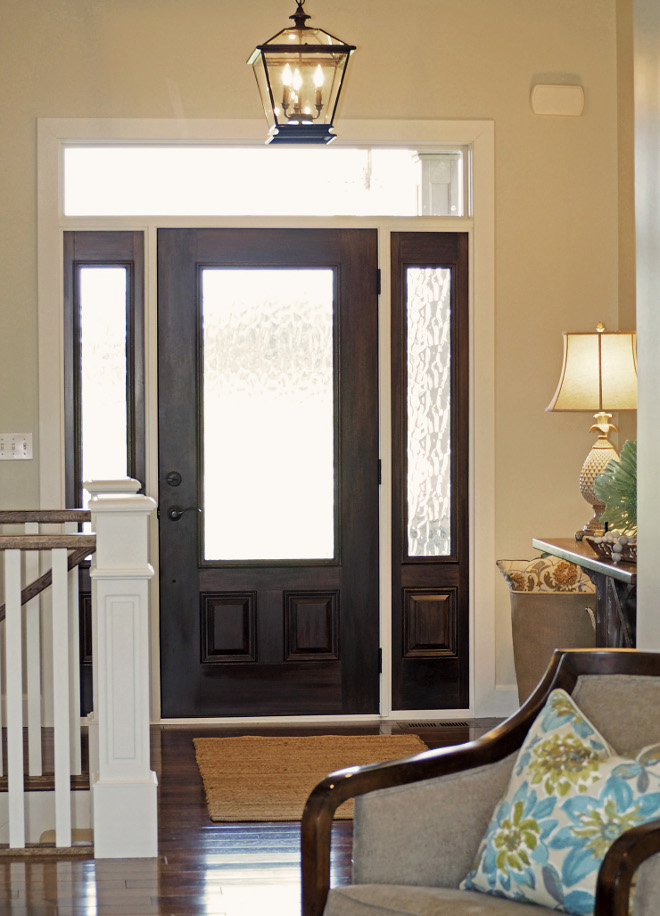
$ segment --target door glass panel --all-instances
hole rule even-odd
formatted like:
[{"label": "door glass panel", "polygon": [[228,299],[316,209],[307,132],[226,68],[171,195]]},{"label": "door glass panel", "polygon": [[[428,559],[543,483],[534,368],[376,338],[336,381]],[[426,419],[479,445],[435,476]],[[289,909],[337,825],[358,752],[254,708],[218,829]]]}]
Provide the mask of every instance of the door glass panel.
[{"label": "door glass panel", "polygon": [[451,554],[451,413],[450,330],[451,270],[439,267],[427,268],[409,267],[406,272],[407,348],[407,529],[408,555],[414,557],[446,556]]},{"label": "door glass panel", "polygon": [[[126,477],[128,456],[127,439],[127,268],[118,266],[92,266],[79,268],[80,334],[80,353],[82,480],[116,479]],[[83,490],[83,504],[87,506],[88,492]]]},{"label": "door glass panel", "polygon": [[201,271],[202,325],[203,484],[204,560],[270,560],[325,559],[335,556],[335,453],[334,438],[333,321],[334,275],[332,269],[268,269],[206,268]]}]

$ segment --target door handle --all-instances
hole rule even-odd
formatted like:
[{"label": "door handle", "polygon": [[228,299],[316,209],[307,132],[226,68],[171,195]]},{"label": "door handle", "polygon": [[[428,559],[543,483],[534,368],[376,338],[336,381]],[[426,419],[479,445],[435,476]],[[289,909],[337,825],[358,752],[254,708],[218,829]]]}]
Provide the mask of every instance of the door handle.
[{"label": "door handle", "polygon": [[190,511],[195,511],[201,513],[202,509],[198,507],[190,507],[182,508],[178,506],[172,506],[167,512],[167,518],[171,521],[175,522],[180,520],[184,513]]}]

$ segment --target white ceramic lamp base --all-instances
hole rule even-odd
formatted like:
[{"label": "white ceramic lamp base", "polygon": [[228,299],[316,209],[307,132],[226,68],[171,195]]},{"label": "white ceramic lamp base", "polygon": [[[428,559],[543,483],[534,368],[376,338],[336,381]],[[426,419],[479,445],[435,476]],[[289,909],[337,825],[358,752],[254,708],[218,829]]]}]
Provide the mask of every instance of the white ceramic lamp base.
[{"label": "white ceramic lamp base", "polygon": [[583,464],[579,480],[581,494],[593,509],[593,516],[583,528],[575,533],[576,540],[582,540],[585,535],[592,536],[601,536],[605,531],[604,525],[600,522],[600,517],[605,509],[605,504],[598,499],[594,490],[594,484],[596,477],[604,471],[610,460],[618,460],[618,453],[608,438],[610,431],[616,431],[616,427],[609,423],[610,414],[600,413],[595,416],[596,423],[592,426],[590,431],[598,431],[599,437],[592,447]]}]

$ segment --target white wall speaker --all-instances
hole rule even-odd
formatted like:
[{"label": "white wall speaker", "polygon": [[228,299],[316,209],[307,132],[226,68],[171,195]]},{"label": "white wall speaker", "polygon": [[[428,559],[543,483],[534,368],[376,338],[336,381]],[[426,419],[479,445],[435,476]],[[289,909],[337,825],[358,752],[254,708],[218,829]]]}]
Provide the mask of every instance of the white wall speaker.
[{"label": "white wall speaker", "polygon": [[532,111],[537,115],[579,116],[583,113],[584,103],[584,90],[581,85],[551,84],[538,84],[532,87],[530,100]]}]

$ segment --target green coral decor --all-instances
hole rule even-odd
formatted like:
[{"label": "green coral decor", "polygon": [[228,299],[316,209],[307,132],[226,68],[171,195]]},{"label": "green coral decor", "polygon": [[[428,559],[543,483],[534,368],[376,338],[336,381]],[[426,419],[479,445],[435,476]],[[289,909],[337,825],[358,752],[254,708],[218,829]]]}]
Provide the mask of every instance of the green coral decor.
[{"label": "green coral decor", "polygon": [[611,459],[603,472],[597,476],[594,483],[594,492],[606,507],[600,518],[603,523],[607,522],[610,528],[616,528],[629,535],[635,535],[637,530],[637,451],[636,442],[628,440],[623,445],[619,460]]}]

